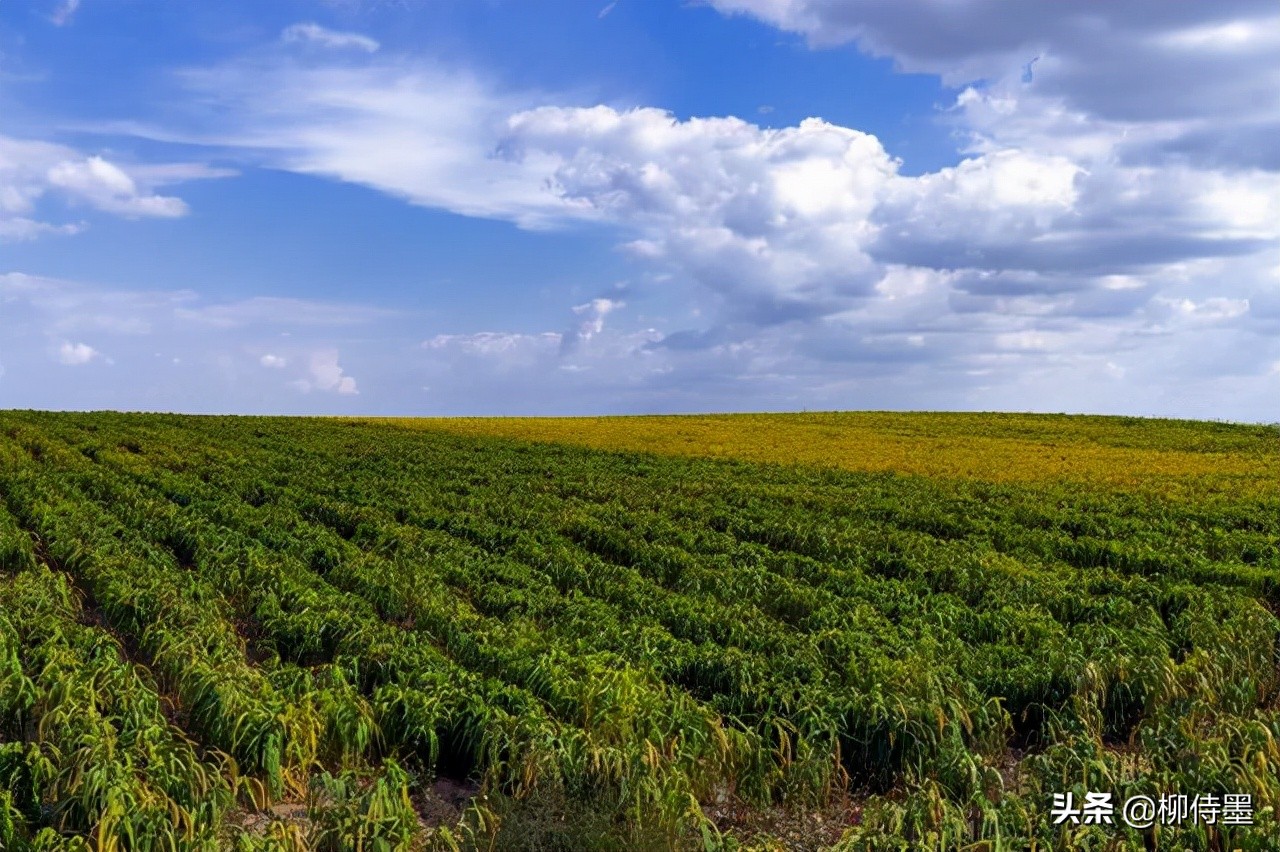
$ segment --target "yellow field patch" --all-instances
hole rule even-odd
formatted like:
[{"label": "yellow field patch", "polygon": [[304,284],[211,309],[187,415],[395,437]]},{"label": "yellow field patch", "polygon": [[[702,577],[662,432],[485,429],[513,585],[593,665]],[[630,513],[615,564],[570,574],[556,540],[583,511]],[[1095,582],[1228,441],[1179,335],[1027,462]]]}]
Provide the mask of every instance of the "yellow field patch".
[{"label": "yellow field patch", "polygon": [[521,418],[373,418],[398,427],[568,444],[601,449],[827,467],[856,471],[901,473],[1007,482],[1070,480],[1123,488],[1151,488],[1171,495],[1223,491],[1262,493],[1280,490],[1280,432],[1271,427],[1150,419],[1050,415],[851,412],[847,413]]}]

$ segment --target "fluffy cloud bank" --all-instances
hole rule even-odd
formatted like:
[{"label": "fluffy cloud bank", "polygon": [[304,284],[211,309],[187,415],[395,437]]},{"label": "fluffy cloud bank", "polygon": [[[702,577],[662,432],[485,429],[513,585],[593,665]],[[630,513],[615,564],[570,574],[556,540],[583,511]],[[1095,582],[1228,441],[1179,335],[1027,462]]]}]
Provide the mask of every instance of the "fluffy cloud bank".
[{"label": "fluffy cloud bank", "polygon": [[[806,319],[876,315],[892,301],[891,270],[916,268],[942,273],[928,278],[948,296],[945,307],[980,335],[984,329],[1072,315],[1132,322],[1157,291],[1188,298],[1229,288],[1242,305],[1253,290],[1270,287],[1280,229],[1280,180],[1275,174],[1124,165],[1110,148],[1088,157],[994,145],[953,167],[920,176],[904,176],[874,137],[813,119],[792,128],[766,130],[736,119],[678,121],[659,110],[541,108],[512,117],[505,149],[516,158],[528,149],[557,160],[550,191],[640,234],[628,246],[637,257],[679,272],[722,296],[726,323],[759,327]],[[1246,273],[1227,285],[1215,273],[1227,267]]]},{"label": "fluffy cloud bank", "polygon": [[[893,52],[905,67],[965,80],[980,72],[1005,75],[960,91],[950,117],[967,139],[966,157],[954,167],[921,176],[901,176],[896,159],[871,135],[816,119],[773,131],[734,117],[677,120],[662,110],[532,106],[549,95],[505,91],[476,77],[396,56],[333,64],[267,56],[188,73],[185,84],[229,120],[190,131],[192,139],[252,152],[271,165],[367,185],[423,205],[538,227],[573,221],[609,222],[629,233],[629,248],[637,257],[666,266],[722,296],[727,316],[764,322],[844,310],[855,297],[868,295],[888,265],[1048,274],[1131,275],[1156,265],[1258,254],[1276,240],[1278,185],[1273,172],[1246,164],[1227,169],[1186,158],[1166,159],[1178,136],[1204,117],[1172,122],[1102,115],[1049,84],[1054,66],[1044,33],[1065,41],[1054,57],[1093,43],[1078,32],[1089,21],[1073,13],[1050,26],[1021,11],[999,25],[989,3],[924,4],[915,17],[891,14],[896,4],[746,1],[719,5],[801,31],[823,44],[853,39],[870,51]],[[1218,50],[1184,34],[1210,25],[1203,14],[1165,12],[1131,39],[1173,43],[1194,56]],[[910,41],[912,19],[955,23],[962,38]],[[1023,81],[1030,48],[1043,49],[1030,84]],[[1235,85],[1231,67],[1210,65],[1223,88]],[[1129,21],[1129,13],[1100,11],[1100,15]]]},{"label": "fluffy cloud bank", "polygon": [[[816,118],[772,129],[736,117],[678,118],[658,108],[562,105],[574,99],[506,88],[484,78],[383,51],[366,37],[299,25],[284,32],[284,45],[180,77],[196,109],[156,136],[218,147],[247,162],[364,185],[420,205],[537,228],[586,226],[619,243],[654,282],[708,309],[698,318],[650,323],[629,315],[646,295],[590,300],[570,309],[560,329],[511,328],[461,334],[444,326],[398,357],[402,376],[460,412],[524,403],[526,410],[796,407],[994,407],[1111,410],[1273,419],[1280,343],[1280,73],[1280,21],[1273,2],[1000,3],[979,0],[709,0],[716,8],[801,35],[816,49],[855,49],[892,58],[901,70],[938,75],[951,103],[938,120],[961,141],[954,165],[914,176],[873,135]],[[140,173],[72,153],[7,172],[0,147],[0,235],[78,227],[34,218],[34,198],[53,192],[118,215],[175,215],[180,200],[154,195]],[[356,386],[331,346],[291,349],[264,340],[252,355],[257,371],[305,390],[353,396]],[[214,331],[277,310],[259,300],[228,306],[175,307],[177,314]],[[377,394],[358,364],[363,400]],[[322,323],[326,307],[307,308]]]},{"label": "fluffy cloud bank", "polygon": [[871,289],[878,274],[865,249],[875,234],[869,219],[897,167],[874,137],[813,118],[792,129],[766,130],[734,118],[677,120],[659,109],[640,109],[622,112],[606,107],[575,109],[546,107],[512,116],[502,150],[520,162],[531,155],[554,161],[550,191],[573,207],[627,227],[639,235],[627,246],[638,258],[676,267],[723,297],[728,311],[764,323],[823,312]]},{"label": "fluffy cloud bank", "polygon": [[1004,110],[1043,120],[1061,119],[1058,129],[1075,138],[1105,128],[1136,131],[1128,151],[1133,157],[1171,156],[1202,165],[1279,168],[1280,152],[1272,142],[1280,132],[1280,7],[1267,0],[1228,0],[1211,3],[1173,3],[1151,0],[1121,3],[1036,0],[1012,4],[989,0],[708,0],[723,13],[748,15],[778,28],[803,35],[817,48],[852,44],[870,54],[891,57],[902,71],[935,74],[950,86],[963,87],[975,82],[1020,84],[1015,98],[1005,89]]}]

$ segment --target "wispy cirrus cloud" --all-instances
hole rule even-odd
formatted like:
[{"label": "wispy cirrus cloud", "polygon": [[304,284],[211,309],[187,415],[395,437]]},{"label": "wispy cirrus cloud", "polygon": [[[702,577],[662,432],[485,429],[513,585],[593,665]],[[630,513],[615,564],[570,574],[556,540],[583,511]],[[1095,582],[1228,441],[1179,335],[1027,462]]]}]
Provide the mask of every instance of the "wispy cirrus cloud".
[{"label": "wispy cirrus cloud", "polygon": [[[259,297],[229,301],[210,300],[188,290],[128,290],[48,277],[8,273],[0,275],[0,398],[46,407],[64,407],[69,397],[83,407],[140,408],[195,411],[224,410],[229,404],[237,410],[285,411],[324,410],[323,398],[357,396],[357,378],[347,366],[347,354],[373,326],[386,336],[389,313],[358,305],[335,304],[318,300]],[[109,381],[60,368],[90,366],[115,371]]]},{"label": "wispy cirrus cloud", "polygon": [[442,208],[470,216],[503,219],[534,229],[591,215],[591,210],[547,191],[545,183],[554,163],[533,158],[517,162],[497,152],[509,116],[538,102],[539,94],[504,91],[478,75],[403,57],[370,57],[362,61],[304,61],[285,55],[266,53],[206,68],[187,69],[179,73],[186,99],[196,107],[163,126],[118,124],[110,129],[175,142],[187,142],[239,153],[246,161],[367,186],[422,206]]},{"label": "wispy cirrus cloud", "polygon": [[380,45],[378,41],[368,36],[357,33],[332,30],[313,22],[305,22],[291,25],[282,31],[281,40],[287,44],[305,44],[331,49],[353,49],[370,53],[378,52]]},{"label": "wispy cirrus cloud", "polygon": [[336,327],[358,325],[390,317],[391,311],[355,303],[339,303],[299,298],[254,296],[235,301],[184,305],[175,309],[175,317],[190,323],[217,328],[232,329],[263,326],[316,327]]},{"label": "wispy cirrus cloud", "polygon": [[81,0],[59,0],[49,19],[54,25],[60,27],[69,25],[72,21],[81,4]]}]

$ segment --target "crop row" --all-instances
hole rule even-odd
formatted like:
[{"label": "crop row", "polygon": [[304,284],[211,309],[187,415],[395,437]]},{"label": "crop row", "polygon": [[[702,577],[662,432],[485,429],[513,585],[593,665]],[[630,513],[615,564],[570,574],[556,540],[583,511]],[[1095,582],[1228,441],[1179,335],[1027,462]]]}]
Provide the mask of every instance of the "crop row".
[{"label": "crop row", "polygon": [[[317,774],[346,767],[411,766],[484,781],[489,792],[519,796],[550,787],[679,836],[706,823],[701,807],[729,795],[750,806],[818,806],[846,792],[869,794],[863,826],[846,839],[857,848],[894,848],[892,837],[944,846],[981,839],[1099,842],[1096,829],[1045,834],[1045,804],[1062,789],[1250,791],[1263,811],[1280,805],[1277,752],[1278,516],[1265,494],[1194,502],[1097,489],[962,482],[652,458],[333,422],[11,415],[0,439],[0,481],[13,513],[48,565],[79,588],[130,657],[145,663],[205,762],[250,801],[297,797]],[[1167,834],[1189,848],[1253,847],[1249,832],[1199,828]],[[0,566],[23,559],[5,537],[0,537]],[[216,708],[200,710],[206,682],[220,691]]]}]

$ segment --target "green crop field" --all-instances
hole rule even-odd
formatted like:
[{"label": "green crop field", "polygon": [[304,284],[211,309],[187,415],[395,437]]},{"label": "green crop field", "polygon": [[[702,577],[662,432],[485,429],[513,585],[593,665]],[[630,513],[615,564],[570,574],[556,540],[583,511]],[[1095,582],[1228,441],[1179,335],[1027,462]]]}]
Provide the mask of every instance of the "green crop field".
[{"label": "green crop field", "polygon": [[[843,414],[563,420],[361,420],[0,412],[0,849],[138,850],[645,849],[1280,849],[1280,430],[1218,423],[1015,415]],[[1125,826],[1119,802],[1181,795],[1202,803],[1248,795],[1248,809]],[[1054,794],[1082,802],[1089,791],[1113,796],[1114,819],[1053,822]]]}]

